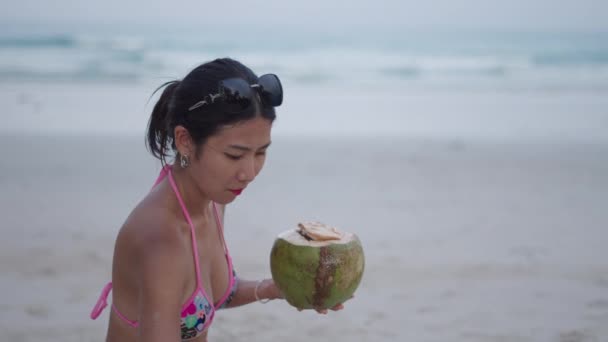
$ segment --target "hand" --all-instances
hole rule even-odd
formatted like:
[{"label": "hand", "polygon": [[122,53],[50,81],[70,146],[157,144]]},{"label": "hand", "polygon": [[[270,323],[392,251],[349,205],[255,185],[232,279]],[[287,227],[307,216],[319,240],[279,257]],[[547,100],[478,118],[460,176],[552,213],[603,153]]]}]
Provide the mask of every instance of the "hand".
[{"label": "hand", "polygon": [[[343,303],[339,303],[337,304],[331,308],[330,307],[329,310],[335,311],[339,311],[343,309],[344,309],[344,307]],[[318,309],[314,309],[320,314],[326,314],[328,313],[328,309]],[[353,298],[354,296],[353,294],[351,297],[346,300],[348,300]],[[298,311],[303,311],[303,309],[299,308],[298,307]]]},{"label": "hand", "polygon": [[[284,299],[284,295],[276,285],[272,279],[264,279],[260,285],[259,293],[262,298],[277,299]],[[327,314],[328,310],[337,311],[344,309],[343,303],[339,303],[331,308],[327,309],[314,309],[320,314]],[[297,308],[298,311],[302,311],[305,309]],[[353,295],[346,300],[349,300],[355,296]]]}]

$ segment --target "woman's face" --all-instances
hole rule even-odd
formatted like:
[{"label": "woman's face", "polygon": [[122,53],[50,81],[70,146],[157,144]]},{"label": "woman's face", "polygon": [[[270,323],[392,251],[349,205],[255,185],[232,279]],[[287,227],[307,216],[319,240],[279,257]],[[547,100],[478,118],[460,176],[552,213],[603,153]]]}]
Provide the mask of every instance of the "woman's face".
[{"label": "woman's face", "polygon": [[191,158],[191,164],[188,168],[200,189],[210,200],[222,204],[230,203],[252,182],[261,170],[265,161],[267,148],[270,144],[272,122],[261,117],[255,118],[222,128],[219,132],[209,138],[200,148],[197,158]]}]

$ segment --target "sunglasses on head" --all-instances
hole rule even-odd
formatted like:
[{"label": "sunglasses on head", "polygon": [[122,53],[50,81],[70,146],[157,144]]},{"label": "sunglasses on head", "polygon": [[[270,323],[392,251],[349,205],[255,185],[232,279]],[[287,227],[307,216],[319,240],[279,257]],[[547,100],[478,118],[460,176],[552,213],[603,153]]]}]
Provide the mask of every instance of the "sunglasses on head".
[{"label": "sunglasses on head", "polygon": [[219,103],[222,111],[233,113],[241,112],[249,108],[253,104],[255,93],[259,94],[263,105],[275,107],[281,105],[283,98],[283,94],[281,82],[277,76],[273,74],[266,74],[259,77],[257,84],[250,85],[247,81],[241,78],[231,78],[220,81],[218,92],[214,94],[209,94],[202,100],[189,107],[188,112],[204,106]]}]

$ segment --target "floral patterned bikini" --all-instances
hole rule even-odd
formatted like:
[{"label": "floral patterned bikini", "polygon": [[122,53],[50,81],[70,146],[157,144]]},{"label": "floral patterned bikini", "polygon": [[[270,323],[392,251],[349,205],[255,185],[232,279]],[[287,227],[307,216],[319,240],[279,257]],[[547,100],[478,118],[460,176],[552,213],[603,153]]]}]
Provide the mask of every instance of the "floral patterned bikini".
[{"label": "floral patterned bikini", "polygon": [[[229,281],[229,285],[227,290],[217,303],[213,305],[203,287],[200,272],[199,257],[194,226],[173,178],[170,165],[166,165],[162,170],[154,186],[160,183],[164,178],[168,179],[182,209],[184,215],[190,227],[196,274],[197,286],[193,293],[182,307],[181,314],[181,340],[187,340],[200,336],[210,325],[214,317],[216,310],[226,307],[232,299],[237,289],[237,279],[229,253],[224,240],[223,229],[215,203],[212,204],[218,230],[224,248],[226,260],[228,265]],[[96,319],[107,305],[107,297],[112,288],[112,282],[109,282],[103,289],[101,294],[97,302],[90,315],[91,319]],[[113,311],[126,323],[135,328],[138,326],[138,322],[127,318],[112,304]]]}]

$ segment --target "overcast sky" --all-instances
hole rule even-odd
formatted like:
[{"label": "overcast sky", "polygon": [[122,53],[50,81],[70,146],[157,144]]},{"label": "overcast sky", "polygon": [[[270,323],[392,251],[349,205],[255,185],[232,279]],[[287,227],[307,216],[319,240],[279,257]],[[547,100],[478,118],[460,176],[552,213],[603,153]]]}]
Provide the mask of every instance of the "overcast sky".
[{"label": "overcast sky", "polygon": [[277,27],[291,27],[303,29],[348,28],[400,27],[409,28],[477,28],[539,30],[608,30],[608,0],[441,0],[437,1],[381,0],[308,0],[304,1],[274,0],[253,1],[235,0],[198,1],[190,0],[101,0],[95,1],[73,0],[22,0],[16,1],[2,0],[0,7],[0,19],[4,27],[12,28],[42,25],[49,27],[80,28],[84,27],[143,28],[161,28],[165,27],[188,28],[206,25],[264,26]]}]

